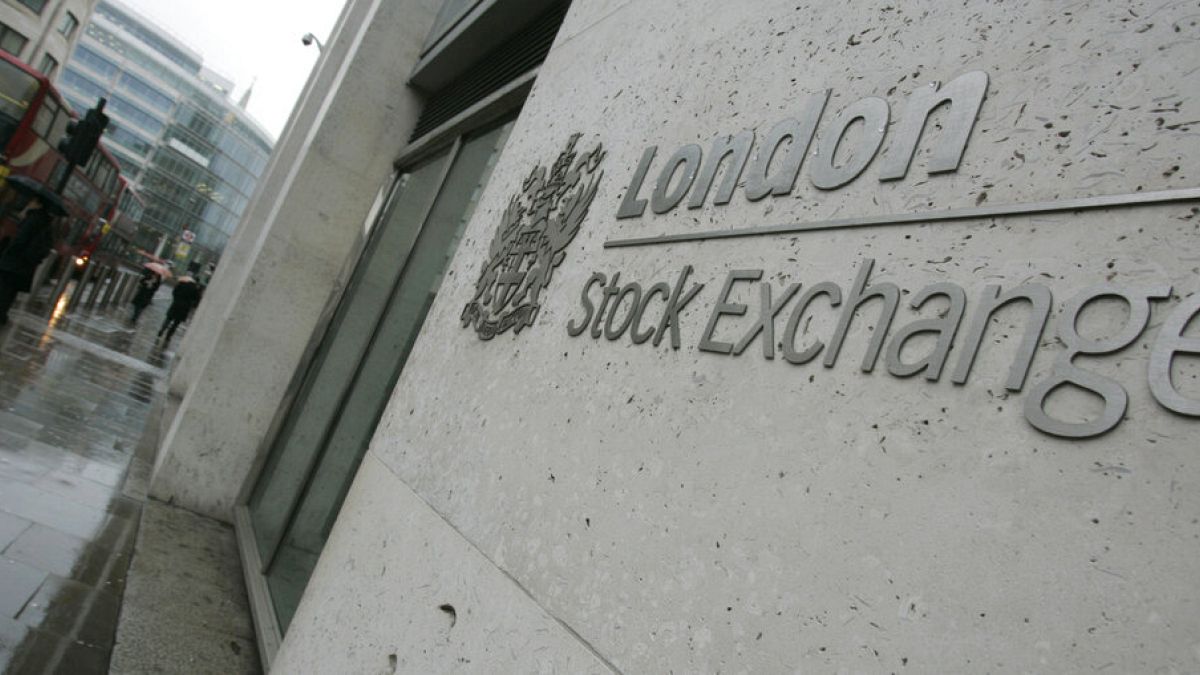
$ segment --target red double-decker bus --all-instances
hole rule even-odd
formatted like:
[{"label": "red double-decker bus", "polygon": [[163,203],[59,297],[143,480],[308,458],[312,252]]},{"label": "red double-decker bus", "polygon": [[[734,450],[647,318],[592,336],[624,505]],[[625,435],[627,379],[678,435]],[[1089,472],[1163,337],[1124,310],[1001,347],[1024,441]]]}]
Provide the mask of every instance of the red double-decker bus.
[{"label": "red double-decker bus", "polygon": [[[65,136],[67,124],[77,117],[47,78],[35,70],[6,53],[0,52],[0,149],[10,176],[25,176],[53,190],[58,184],[68,164],[58,149],[59,141]],[[84,262],[105,235],[105,218],[113,213],[124,187],[116,160],[101,144],[85,166],[76,167],[61,195],[67,215],[61,228],[58,249],[64,259]],[[0,193],[0,240],[14,234],[16,225],[15,216],[23,199],[22,193],[7,185]]]}]

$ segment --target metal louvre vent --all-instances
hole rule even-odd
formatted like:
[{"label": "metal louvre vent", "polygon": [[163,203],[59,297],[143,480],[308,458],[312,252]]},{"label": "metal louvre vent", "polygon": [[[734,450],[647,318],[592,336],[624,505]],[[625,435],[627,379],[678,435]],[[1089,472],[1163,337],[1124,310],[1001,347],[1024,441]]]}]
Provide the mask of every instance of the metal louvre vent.
[{"label": "metal louvre vent", "polygon": [[570,3],[561,1],[519,31],[511,38],[485,55],[461,77],[429,97],[414,128],[410,141],[415,141],[540,64],[545,60]]}]

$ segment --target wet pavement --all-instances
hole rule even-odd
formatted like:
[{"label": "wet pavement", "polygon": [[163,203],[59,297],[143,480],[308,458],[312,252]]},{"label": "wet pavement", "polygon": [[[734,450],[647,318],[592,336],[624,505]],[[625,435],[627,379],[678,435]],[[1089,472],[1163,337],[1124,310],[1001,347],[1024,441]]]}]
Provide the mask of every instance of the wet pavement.
[{"label": "wet pavement", "polygon": [[[63,315],[61,302],[48,320],[48,308],[34,306],[31,313],[14,306],[8,325],[0,328],[0,666],[8,673],[107,673],[145,494],[124,490],[131,467],[148,475],[150,458],[136,458],[135,450],[155,406],[160,404],[173,348],[160,346],[155,335],[169,301],[170,289],[166,285],[135,327],[128,324],[129,306],[92,314]],[[187,325],[172,340],[177,346]]]}]

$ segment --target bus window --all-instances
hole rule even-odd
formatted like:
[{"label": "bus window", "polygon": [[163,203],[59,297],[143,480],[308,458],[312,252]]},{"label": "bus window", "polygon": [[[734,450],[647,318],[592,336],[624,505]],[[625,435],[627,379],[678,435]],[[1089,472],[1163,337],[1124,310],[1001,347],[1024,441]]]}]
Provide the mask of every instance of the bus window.
[{"label": "bus window", "polygon": [[49,140],[49,135],[53,124],[54,118],[60,109],[60,107],[51,97],[47,96],[44,100],[42,105],[38,110],[33,125],[33,131],[44,139]]},{"label": "bus window", "polygon": [[6,61],[0,61],[0,147],[6,146],[18,126],[27,113],[31,101],[37,93],[39,86],[38,80],[15,65]]},{"label": "bus window", "polygon": [[111,170],[104,157],[100,153],[96,153],[100,158],[97,165],[95,179],[95,183],[102,194],[107,195],[109,191],[108,184]]}]

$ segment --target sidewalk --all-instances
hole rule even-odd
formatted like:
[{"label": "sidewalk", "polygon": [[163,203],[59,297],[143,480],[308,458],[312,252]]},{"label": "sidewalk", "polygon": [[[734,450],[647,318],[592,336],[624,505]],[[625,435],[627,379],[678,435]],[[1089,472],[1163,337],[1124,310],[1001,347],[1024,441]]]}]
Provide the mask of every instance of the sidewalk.
[{"label": "sidewalk", "polygon": [[[156,433],[144,434],[148,423],[158,424],[168,367],[186,324],[165,349],[157,344],[156,334],[170,299],[170,287],[163,287],[136,327],[128,325],[129,307],[92,315],[52,316],[13,309],[9,325],[0,330],[0,667],[11,673],[106,673],[112,657],[115,672],[200,672],[234,665],[241,672],[258,667],[252,639],[246,642],[238,629],[218,643],[230,654],[208,653],[179,644],[158,644],[163,633],[137,624],[175,607],[191,615],[188,560],[208,552],[213,560],[224,558],[228,527],[146,499],[146,485],[153,467]],[[236,595],[241,591],[235,548],[231,584],[228,569],[214,577]],[[135,602],[125,597],[131,558],[143,556],[133,567],[145,569],[144,578],[128,585]],[[151,542],[138,540],[144,513],[156,534]],[[127,648],[113,657],[119,615]],[[186,621],[171,630],[188,633]],[[170,584],[178,585],[179,605]],[[208,662],[196,662],[197,652]]]}]

